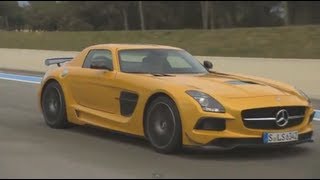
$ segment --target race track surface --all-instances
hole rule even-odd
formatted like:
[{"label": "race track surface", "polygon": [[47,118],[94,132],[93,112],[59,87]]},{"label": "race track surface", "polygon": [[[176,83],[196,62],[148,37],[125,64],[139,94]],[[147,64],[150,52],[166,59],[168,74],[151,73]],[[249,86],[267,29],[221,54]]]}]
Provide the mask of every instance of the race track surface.
[{"label": "race track surface", "polygon": [[[0,178],[320,178],[320,151],[319,134],[320,122],[314,122],[314,142],[289,148],[273,149],[237,149],[226,151],[205,151],[185,150],[177,155],[163,155],[155,152],[145,140],[91,127],[76,127],[64,130],[51,129],[45,124],[37,104],[37,89],[40,85],[4,80],[0,80]],[[320,101],[314,101],[314,106],[320,109]]]}]

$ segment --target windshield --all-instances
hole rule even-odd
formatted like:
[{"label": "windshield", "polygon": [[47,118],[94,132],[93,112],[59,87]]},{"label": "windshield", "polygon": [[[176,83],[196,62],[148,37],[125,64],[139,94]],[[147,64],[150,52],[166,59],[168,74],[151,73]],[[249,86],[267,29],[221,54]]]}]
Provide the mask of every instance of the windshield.
[{"label": "windshield", "polygon": [[176,74],[183,74],[204,73],[209,72],[202,66],[200,62],[187,52],[183,50],[163,49],[131,49],[129,50],[120,50],[119,53],[120,67],[122,72],[133,73],[145,73]]}]

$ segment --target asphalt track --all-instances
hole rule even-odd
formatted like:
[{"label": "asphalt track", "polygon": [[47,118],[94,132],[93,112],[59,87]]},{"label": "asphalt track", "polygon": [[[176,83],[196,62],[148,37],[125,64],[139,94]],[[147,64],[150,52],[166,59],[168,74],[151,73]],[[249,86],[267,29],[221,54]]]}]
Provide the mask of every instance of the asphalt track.
[{"label": "asphalt track", "polygon": [[[37,84],[4,80],[0,80],[0,178],[320,178],[320,151],[319,134],[320,122],[314,122],[314,142],[289,148],[273,149],[252,149],[246,148],[223,151],[198,151],[188,149],[177,155],[164,155],[155,152],[145,140],[109,131],[91,127],[76,127],[64,130],[52,129],[46,126],[37,104]],[[314,106],[320,109],[320,101],[314,101]]]}]

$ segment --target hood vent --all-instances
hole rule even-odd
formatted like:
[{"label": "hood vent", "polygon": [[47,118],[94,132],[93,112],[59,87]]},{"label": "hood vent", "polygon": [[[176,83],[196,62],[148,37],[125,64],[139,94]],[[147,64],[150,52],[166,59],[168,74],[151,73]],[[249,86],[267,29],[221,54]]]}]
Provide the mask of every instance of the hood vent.
[{"label": "hood vent", "polygon": [[254,84],[259,84],[251,81],[247,81],[235,80],[229,80],[231,81],[226,81],[225,83],[233,85],[239,85]]}]

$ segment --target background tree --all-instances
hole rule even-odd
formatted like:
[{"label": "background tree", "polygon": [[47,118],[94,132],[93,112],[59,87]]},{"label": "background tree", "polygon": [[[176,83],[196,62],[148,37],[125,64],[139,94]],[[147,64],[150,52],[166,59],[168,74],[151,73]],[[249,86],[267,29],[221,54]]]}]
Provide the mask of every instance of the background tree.
[{"label": "background tree", "polygon": [[20,30],[25,29],[47,31],[85,31],[124,30],[185,29],[213,29],[243,27],[259,27],[276,26],[295,25],[316,24],[320,23],[320,1],[142,1],[39,1],[29,1],[29,6],[23,7],[19,7],[17,1],[0,1],[0,29],[5,30]]},{"label": "background tree", "polygon": [[142,1],[138,1],[139,13],[141,26],[141,30],[145,30],[145,23],[143,22],[145,22],[144,18],[145,20],[143,9]]}]

